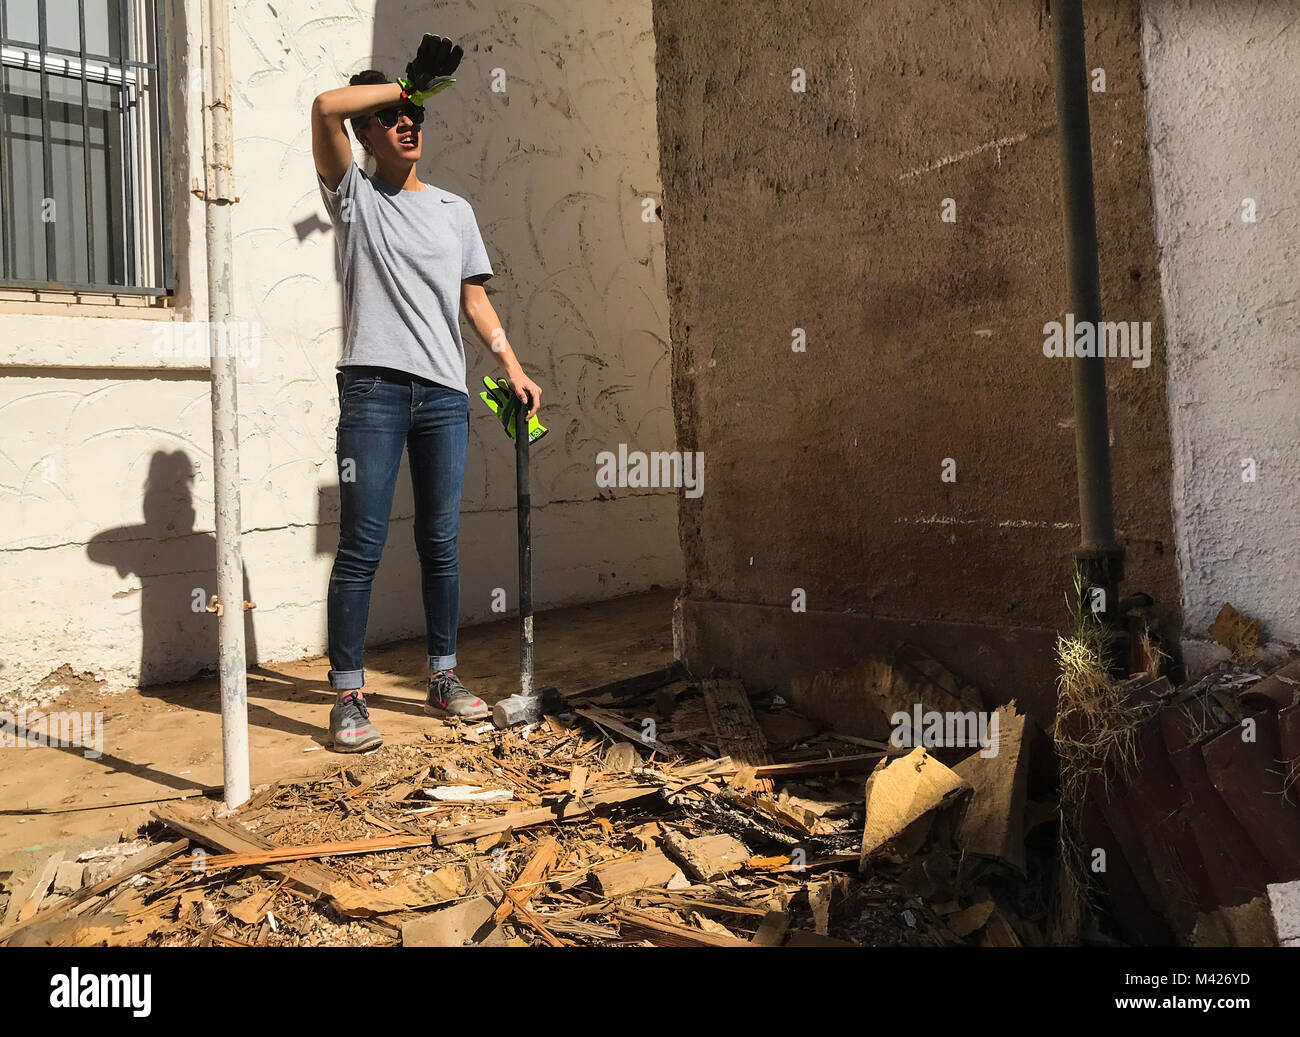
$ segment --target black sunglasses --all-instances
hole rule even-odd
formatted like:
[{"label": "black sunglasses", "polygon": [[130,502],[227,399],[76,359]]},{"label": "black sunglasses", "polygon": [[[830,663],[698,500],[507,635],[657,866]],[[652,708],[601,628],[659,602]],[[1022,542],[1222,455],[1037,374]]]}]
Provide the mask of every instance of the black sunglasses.
[{"label": "black sunglasses", "polygon": [[412,104],[381,109],[373,113],[375,117],[385,129],[391,129],[396,125],[402,115],[406,115],[414,125],[419,125],[423,123],[425,116],[425,108]]}]

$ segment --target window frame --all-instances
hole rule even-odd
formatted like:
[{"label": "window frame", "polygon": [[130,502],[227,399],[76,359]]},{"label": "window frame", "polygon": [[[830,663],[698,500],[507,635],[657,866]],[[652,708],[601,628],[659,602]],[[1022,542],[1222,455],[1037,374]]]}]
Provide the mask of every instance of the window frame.
[{"label": "window frame", "polygon": [[[9,276],[10,200],[5,196],[6,180],[0,175],[0,288],[40,292],[167,297],[174,295],[175,283],[171,236],[171,190],[168,155],[168,89],[165,20],[168,16],[166,0],[120,0],[118,26],[119,59],[87,51],[86,0],[77,0],[79,49],[50,46],[47,36],[47,0],[36,0],[38,44],[9,38],[3,4],[0,0],[0,69],[30,72],[38,77],[44,198],[54,198],[49,86],[54,75],[80,85],[83,172],[86,195],[85,257],[75,257],[84,280],[34,280]],[[114,170],[121,175],[121,241],[111,241],[110,250],[121,258],[124,284],[90,280],[95,260],[95,192],[91,166],[88,84],[101,83],[118,89],[121,100],[118,116],[121,152],[109,169],[109,188]],[[130,59],[135,19],[152,17],[152,33],[143,28],[138,38],[152,41],[153,61]],[[140,135],[149,134],[148,146],[155,154],[147,198],[141,190]],[[57,272],[54,222],[45,224],[45,272]],[[144,256],[160,284],[143,284],[138,256]],[[9,137],[0,131],[0,171],[9,168]],[[141,97],[138,87],[144,74],[149,76],[153,103]]]}]

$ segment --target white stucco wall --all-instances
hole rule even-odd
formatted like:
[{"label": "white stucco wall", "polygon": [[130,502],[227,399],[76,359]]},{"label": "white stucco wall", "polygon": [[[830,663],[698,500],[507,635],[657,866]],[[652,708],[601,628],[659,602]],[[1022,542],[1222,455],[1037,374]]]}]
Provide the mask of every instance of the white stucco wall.
[{"label": "white stucco wall", "polygon": [[[1174,457],[1173,508],[1189,651],[1226,601],[1262,621],[1263,638],[1300,642],[1300,272],[1300,191],[1295,174],[1300,158],[1300,21],[1291,0],[1240,3],[1233,0],[1143,0],[1143,38],[1150,147],[1168,343],[1168,390]],[[1254,199],[1257,221],[1243,222],[1243,200]],[[1242,481],[1244,459],[1257,463],[1256,481]]]},{"label": "white stucco wall", "polygon": [[[236,318],[260,329],[260,361],[239,371],[244,557],[254,611],[249,628],[257,660],[271,662],[324,651],[324,595],[337,532],[334,364],[339,353],[341,314],[331,232],[316,189],[307,114],[312,97],[371,64],[396,75],[424,30],[452,36],[466,48],[456,85],[437,99],[427,123],[421,178],[467,197],[474,205],[496,270],[490,297],[526,367],[545,388],[548,436],[533,461],[534,597],[539,606],[590,600],[679,581],[674,491],[599,489],[594,478],[596,453],[624,442],[645,450],[672,449],[662,228],[641,219],[643,198],[658,199],[653,38],[650,1],[590,0],[534,6],[499,1],[400,6],[383,0],[288,0],[271,5],[243,0],[232,12],[237,204],[235,211]],[[154,324],[140,319],[0,312],[0,600],[0,699],[56,690],[68,673],[122,686],[186,678],[213,663],[213,620],[190,609],[193,588],[213,589],[210,413],[205,371],[179,361],[168,371],[152,354]],[[462,619],[489,619],[494,587],[515,600],[513,447],[475,396],[462,517]],[[202,206],[185,188],[201,180],[199,100],[187,87],[200,33],[196,0],[179,0],[172,64],[178,237],[179,308],[205,316]],[[409,484],[404,471],[372,609],[370,639],[374,642],[422,633]],[[471,388],[495,366],[466,331]],[[490,89],[497,68],[505,70],[506,93]]]}]

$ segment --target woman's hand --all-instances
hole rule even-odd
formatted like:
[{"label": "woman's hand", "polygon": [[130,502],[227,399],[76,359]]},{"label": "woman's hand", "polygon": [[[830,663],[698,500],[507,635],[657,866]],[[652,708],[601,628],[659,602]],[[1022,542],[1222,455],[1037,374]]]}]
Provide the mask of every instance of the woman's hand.
[{"label": "woman's hand", "polygon": [[531,408],[526,415],[530,418],[537,414],[540,405],[541,387],[520,370],[510,378],[510,383],[521,404],[528,405],[531,401]]}]

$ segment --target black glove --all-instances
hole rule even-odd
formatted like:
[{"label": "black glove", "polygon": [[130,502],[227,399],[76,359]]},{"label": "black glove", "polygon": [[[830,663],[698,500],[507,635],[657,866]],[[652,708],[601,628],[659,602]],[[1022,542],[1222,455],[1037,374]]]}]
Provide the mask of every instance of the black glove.
[{"label": "black glove", "polygon": [[419,105],[455,81],[450,77],[459,65],[463,56],[463,49],[448,39],[437,35],[425,34],[415,57],[408,63],[405,76],[397,81],[412,102]]}]

